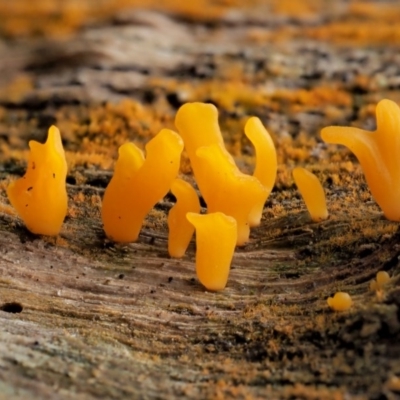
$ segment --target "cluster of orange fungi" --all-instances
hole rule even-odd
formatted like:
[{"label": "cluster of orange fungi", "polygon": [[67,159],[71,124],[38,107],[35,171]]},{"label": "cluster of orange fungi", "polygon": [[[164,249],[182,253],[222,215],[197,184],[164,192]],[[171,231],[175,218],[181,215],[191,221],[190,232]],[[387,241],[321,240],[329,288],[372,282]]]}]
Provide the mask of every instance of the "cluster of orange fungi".
[{"label": "cluster of orange fungi", "polygon": [[[258,117],[250,117],[245,126],[245,134],[255,147],[256,161],[253,176],[242,173],[225,147],[218,122],[218,111],[213,105],[202,103],[187,103],[178,110],[175,122],[178,133],[168,129],[161,130],[146,146],[146,157],[134,143],[126,143],[119,148],[119,155],[111,181],[105,191],[102,207],[102,218],[106,235],[111,241],[126,243],[137,241],[146,214],[171,190],[177,199],[168,216],[169,235],[168,250],[171,257],[183,257],[195,230],[197,247],[196,258],[196,273],[201,283],[209,290],[219,291],[225,288],[235,247],[243,245],[249,240],[250,228],[260,224],[264,205],[274,186],[277,170],[277,157],[274,143]],[[325,142],[345,145],[355,154],[360,163],[373,196],[387,218],[400,222],[400,110],[396,103],[383,99],[377,106],[377,131],[371,132],[351,127],[327,127],[322,130],[321,137]],[[58,235],[67,212],[67,199],[66,184],[67,166],[59,130],[53,126],[49,130],[47,142],[43,145],[32,140],[29,144],[31,150],[25,176],[11,183],[6,191],[10,201],[30,231],[37,234]],[[313,221],[320,221],[328,217],[325,195],[321,184],[315,175],[303,168],[294,168],[293,177]],[[207,214],[201,214],[199,198],[194,188],[187,182],[178,178],[181,154],[184,148],[187,152],[196,182],[207,207]],[[352,299],[346,294],[340,292],[327,301],[333,309],[342,310],[350,306]]]}]

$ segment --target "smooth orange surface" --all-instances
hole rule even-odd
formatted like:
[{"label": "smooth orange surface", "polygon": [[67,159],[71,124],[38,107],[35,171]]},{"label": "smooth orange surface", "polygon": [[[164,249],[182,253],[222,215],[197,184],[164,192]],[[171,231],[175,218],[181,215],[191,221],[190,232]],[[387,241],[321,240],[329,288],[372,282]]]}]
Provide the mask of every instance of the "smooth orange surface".
[{"label": "smooth orange surface", "polygon": [[234,218],[227,216],[220,212],[203,215],[192,213],[187,213],[187,219],[195,226],[196,232],[196,273],[199,280],[208,290],[215,291],[223,290],[226,286],[229,275],[230,267],[234,252],[237,239],[237,233],[236,222]]},{"label": "smooth orange surface", "polygon": [[326,300],[330,308],[335,311],[345,311],[349,309],[352,305],[352,300],[349,294],[344,292],[339,292],[335,293],[334,298],[330,297]]},{"label": "smooth orange surface", "polygon": [[379,271],[376,275],[376,280],[371,281],[370,288],[371,290],[375,291],[382,290],[383,288],[390,280],[391,279],[389,274],[385,271]]},{"label": "smooth orange surface", "polygon": [[168,251],[171,257],[179,258],[183,257],[189,244],[194,232],[194,226],[188,222],[186,215],[189,211],[196,214],[200,213],[200,203],[196,192],[190,184],[181,179],[175,179],[171,186],[171,191],[177,199],[176,203],[169,212],[168,217],[168,226],[169,230],[168,241]]},{"label": "smooth orange surface", "polygon": [[59,130],[55,126],[51,126],[48,133],[48,137],[46,143],[42,144],[35,141],[29,141],[30,152],[26,174],[21,178],[11,183],[7,189],[7,195],[11,203],[30,231],[34,233],[52,236],[58,235],[67,212],[67,197],[66,186],[67,164]]},{"label": "smooth orange surface", "polygon": [[[225,147],[224,143],[218,122],[218,111],[215,105],[203,103],[186,103],[178,109],[175,119],[175,124],[179,133],[183,139],[185,145],[185,149],[189,157],[195,179],[201,192],[207,190],[209,177],[202,169],[201,162],[196,155],[197,150],[201,147],[216,144]],[[226,156],[233,160],[228,152]]]},{"label": "smooth orange surface", "polygon": [[143,160],[141,151],[132,143],[123,144],[119,150],[119,157],[115,167],[114,174],[104,194],[102,210],[102,218],[106,235],[115,242],[131,242],[137,240],[144,218],[159,200],[166,195],[179,170],[180,158],[183,147],[183,142],[179,135],[173,131],[163,128],[146,146],[146,159]]},{"label": "smooth orange surface", "polygon": [[296,184],[305,202],[307,208],[313,221],[317,222],[326,219],[328,216],[328,210],[327,210],[325,194],[322,186],[318,178],[312,173],[304,168],[299,167],[294,169],[292,173]]},{"label": "smooth orange surface", "polygon": [[400,221],[400,108],[396,103],[390,100],[384,99],[378,103],[376,108],[377,128],[375,132],[365,131],[357,128],[349,127],[330,127],[324,128],[321,132],[321,136],[324,141],[328,143],[335,143],[344,145],[350,149],[357,157],[361,165],[369,187],[374,198],[383,211],[386,218],[395,221]]},{"label": "smooth orange surface", "polygon": [[208,213],[213,213],[219,211],[234,218],[237,223],[237,245],[243,245],[249,240],[250,230],[249,217],[254,208],[263,204],[266,194],[266,190],[262,184],[257,179],[252,176],[241,173],[236,166],[237,165],[226,156],[226,150],[219,145],[215,144],[207,147],[201,147],[196,153],[199,159],[199,164],[205,174],[208,178],[206,189],[202,193],[207,204]]},{"label": "smooth orange surface", "polygon": [[249,219],[250,226],[256,226],[260,224],[263,209],[266,201],[274,186],[277,173],[277,156],[275,146],[270,135],[261,122],[259,118],[255,117],[250,117],[245,126],[245,134],[252,143],[255,148],[256,156],[256,164],[253,176],[259,180],[266,190],[265,197],[262,203],[256,206],[251,213]]},{"label": "smooth orange surface", "polygon": [[[245,175],[239,171],[232,157],[225,148],[218,122],[218,111],[214,105],[202,103],[187,103],[178,110],[175,121],[178,130],[184,141],[186,150],[189,156],[195,178],[210,213],[220,211],[236,219],[238,228],[238,245],[243,245],[249,240],[250,226],[259,225],[264,204],[274,184],[276,173],[276,152],[272,140],[258,118],[251,118],[246,125],[246,133],[256,147],[257,161],[254,174],[258,177]],[[265,186],[259,181],[258,176],[260,176]]]},{"label": "smooth orange surface", "polygon": [[382,288],[385,284],[389,282],[390,280],[391,279],[389,274],[385,271],[379,271],[376,276],[376,281],[378,285],[378,287]]}]

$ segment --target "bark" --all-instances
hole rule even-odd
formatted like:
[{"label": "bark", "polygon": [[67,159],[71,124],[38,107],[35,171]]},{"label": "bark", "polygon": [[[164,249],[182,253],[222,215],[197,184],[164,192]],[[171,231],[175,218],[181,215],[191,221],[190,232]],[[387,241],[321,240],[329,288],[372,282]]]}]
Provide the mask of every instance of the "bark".
[{"label": "bark", "polygon": [[[400,395],[400,296],[399,283],[400,231],[397,223],[385,220],[371,197],[357,161],[344,149],[320,144],[319,128],[331,124],[354,125],[373,130],[375,122],[372,105],[385,96],[399,101],[397,69],[398,48],[377,28],[374,46],[367,44],[357,29],[357,23],[374,22],[375,14],[363,10],[338,0],[334,9],[320,9],[310,16],[284,17],[262,4],[211,19],[170,13],[132,9],[85,27],[63,42],[48,37],[2,40],[0,51],[1,90],[0,105],[0,393],[4,398],[77,399],[104,398],[183,398],[394,399]],[[194,268],[195,246],[192,242],[183,260],[168,258],[166,216],[175,200],[169,193],[147,217],[138,242],[123,246],[110,243],[104,236],[100,216],[101,198],[112,173],[112,163],[119,145],[130,139],[142,145],[163,126],[172,127],[174,114],[182,102],[210,101],[218,105],[227,146],[235,154],[239,167],[248,173],[254,166],[253,151],[241,132],[246,116],[258,115],[275,137],[280,164],[276,186],[266,204],[261,226],[253,229],[250,242],[235,253],[227,289],[219,293],[208,293],[197,281]],[[70,167],[68,178],[69,210],[62,232],[56,239],[29,234],[9,205],[5,191],[8,181],[24,174],[28,139],[43,140],[48,126],[54,122],[61,128]],[[320,223],[312,223],[289,174],[294,165],[305,165],[318,174],[326,189],[331,218]],[[350,293],[355,304],[348,312],[334,313],[327,307],[326,298],[339,290]],[[369,284],[379,270],[386,270],[393,278],[381,293],[369,291]],[[349,37],[331,27],[334,37],[324,36],[333,24],[356,20]],[[194,182],[184,157],[181,171],[186,180]]]}]

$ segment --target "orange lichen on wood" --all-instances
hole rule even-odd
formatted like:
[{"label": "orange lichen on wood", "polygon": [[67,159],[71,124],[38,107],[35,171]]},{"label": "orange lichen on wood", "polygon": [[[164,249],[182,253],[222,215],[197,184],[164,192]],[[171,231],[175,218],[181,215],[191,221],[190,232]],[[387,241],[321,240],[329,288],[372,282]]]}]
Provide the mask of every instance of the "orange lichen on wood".
[{"label": "orange lichen on wood", "polygon": [[69,151],[71,152],[66,152],[66,157],[70,170],[74,170],[76,166],[84,165],[86,167],[98,167],[102,169],[106,170],[111,168],[113,163],[112,158],[104,154],[100,154],[95,152],[75,152]]},{"label": "orange lichen on wood", "polygon": [[119,157],[115,167],[114,174],[104,194],[102,210],[102,217],[106,234],[111,240],[118,242],[131,242],[137,240],[144,218],[154,206],[168,191],[179,170],[180,156],[183,149],[183,142],[178,134],[168,129],[164,129],[146,145],[146,160],[142,152],[132,143],[123,144],[119,150]]},{"label": "orange lichen on wood", "polygon": [[345,311],[349,309],[352,305],[352,300],[349,294],[344,292],[339,292],[335,293],[334,298],[330,297],[326,300],[330,308],[335,311]]},{"label": "orange lichen on wood", "polygon": [[361,0],[357,0],[349,4],[349,12],[355,17],[364,19],[379,20],[389,22],[397,22],[400,17],[400,10],[397,4],[393,3],[372,3]]},{"label": "orange lichen on wood", "polygon": [[309,1],[294,2],[291,0],[271,0],[269,2],[272,6],[274,13],[292,17],[296,18],[309,17],[314,15],[318,15],[326,6],[326,3],[322,0],[315,0],[311,2]]},{"label": "orange lichen on wood", "polygon": [[288,101],[296,107],[299,107],[297,112],[305,108],[300,106],[316,107],[337,105],[338,106],[349,106],[352,101],[350,94],[338,88],[326,86],[319,86],[309,90],[303,89],[290,90],[288,89],[279,89],[274,92],[271,98],[278,101]]},{"label": "orange lichen on wood", "polygon": [[215,291],[224,290],[229,276],[230,267],[237,239],[237,231],[235,219],[220,212],[203,215],[188,212],[187,218],[194,226],[196,230],[196,273],[199,280],[208,290]]},{"label": "orange lichen on wood", "polygon": [[[0,14],[3,20],[0,26],[0,32],[13,36],[26,36],[30,34],[62,35],[71,34],[89,21],[95,21],[110,16],[127,9],[149,9],[162,10],[180,15],[193,20],[204,20],[211,21],[221,17],[230,5],[229,1],[221,2],[206,0],[198,0],[193,2],[174,0],[165,0],[161,3],[150,0],[117,0],[94,3],[90,0],[68,1],[60,2],[56,0],[38,0],[33,3],[28,0],[20,0],[16,2],[0,1]],[[245,6],[253,5],[254,1],[246,2]]]},{"label": "orange lichen on wood", "polygon": [[21,178],[13,182],[8,186],[7,193],[9,200],[30,231],[34,233],[52,236],[58,235],[67,212],[67,197],[66,186],[67,164],[59,130],[55,126],[51,126],[48,133],[48,137],[46,143],[42,144],[35,141],[29,141],[30,152],[26,174]]},{"label": "orange lichen on wood", "polygon": [[[253,30],[252,37],[256,40],[268,40],[269,43],[292,40],[299,36],[327,42],[339,43],[343,43],[347,45],[366,45],[379,44],[384,45],[397,44],[400,36],[400,32],[396,23],[400,17],[400,10],[397,3],[390,4],[385,2],[380,2],[358,1],[356,0],[349,3],[346,10],[346,18],[343,18],[343,3],[339,2],[331,2],[329,5],[332,18],[324,23],[315,24],[311,26],[302,26],[296,27],[292,24],[286,24],[276,29]],[[274,12],[281,13],[289,15],[296,12],[297,8],[301,8],[306,7],[315,10],[315,15],[321,15],[318,9],[326,8],[326,2],[322,2],[318,0],[319,5],[316,7],[315,1],[306,1],[295,5],[291,0],[287,0],[282,2],[278,0],[279,6],[274,8]]]},{"label": "orange lichen on wood", "polygon": [[[182,93],[186,102],[196,102],[196,100],[207,98],[218,104],[222,108],[226,110],[235,111],[241,106],[245,108],[257,106],[264,106],[268,100],[268,91],[262,88],[249,86],[243,82],[243,71],[239,74],[230,63],[224,68],[221,66],[220,74],[227,80],[219,79],[202,80],[201,83],[192,81],[186,82],[177,79],[158,77],[149,78],[149,83],[152,87],[161,88],[167,91],[174,91],[178,93]],[[233,75],[236,74],[239,76],[235,77],[231,77],[227,78],[227,75]]]},{"label": "orange lichen on wood", "polygon": [[316,175],[305,169],[306,168],[297,167],[292,172],[294,180],[305,202],[307,208],[313,221],[317,222],[328,218],[328,213],[325,195],[322,185]]},{"label": "orange lichen on wood", "polygon": [[[172,118],[152,107],[146,107],[134,100],[130,99],[126,99],[116,104],[110,103],[91,107],[88,111],[84,110],[87,118],[90,122],[86,125],[74,124],[69,129],[74,136],[78,136],[82,141],[81,150],[88,153],[96,153],[105,154],[111,157],[115,149],[128,141],[134,131],[137,141],[142,143],[155,136],[161,129],[174,127]],[[62,116],[69,119],[69,115]]]},{"label": "orange lichen on wood", "polygon": [[352,127],[330,127],[324,128],[321,132],[321,137],[325,142],[345,145],[355,154],[361,165],[369,187],[374,198],[383,211],[386,218],[395,221],[400,221],[400,109],[398,105],[392,101],[385,99],[378,103],[376,108],[377,122],[377,127],[376,131],[372,132]]},{"label": "orange lichen on wood", "polygon": [[391,279],[389,274],[385,271],[379,271],[376,275],[376,280],[372,280],[370,284],[370,289],[373,291],[379,291],[383,289],[383,288],[390,280]]},{"label": "orange lichen on wood", "polygon": [[398,43],[400,37],[400,33],[397,26],[384,20],[372,19],[371,20],[365,21],[360,20],[355,23],[351,20],[345,20],[333,21],[325,25],[307,28],[303,32],[304,36],[317,40],[331,41],[335,43],[358,44],[360,45],[365,44],[373,45],[384,44],[386,45]]},{"label": "orange lichen on wood", "polygon": [[0,101],[10,102],[15,103],[21,102],[25,96],[33,90],[34,85],[30,76],[24,74],[20,74],[15,77],[12,81],[8,83],[6,87],[3,87],[0,93]]},{"label": "orange lichen on wood", "polygon": [[189,212],[200,214],[200,203],[196,192],[190,184],[180,179],[175,179],[171,186],[171,191],[176,198],[176,203],[169,212],[168,217],[168,226],[169,230],[168,243],[168,251],[171,257],[179,258],[183,257],[189,244],[194,232],[194,226],[187,221],[186,214]]}]

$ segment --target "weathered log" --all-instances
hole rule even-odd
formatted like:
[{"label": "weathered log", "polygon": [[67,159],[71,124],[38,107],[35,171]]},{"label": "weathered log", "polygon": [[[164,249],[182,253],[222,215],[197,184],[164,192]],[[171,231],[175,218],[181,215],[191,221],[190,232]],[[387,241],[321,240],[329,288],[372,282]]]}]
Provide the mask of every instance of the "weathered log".
[{"label": "weathered log", "polygon": [[[4,39],[0,49],[2,90],[0,96],[0,392],[2,398],[194,398],[272,398],[295,399],[396,398],[400,392],[400,296],[399,283],[400,231],[397,223],[385,220],[371,197],[357,162],[346,150],[320,144],[318,129],[330,124],[352,124],[373,130],[374,122],[373,106],[382,96],[399,100],[397,68],[399,50],[379,28],[378,17],[390,21],[397,8],[384,13],[376,1],[349,8],[346,1],[337,1],[334,10],[294,18],[263,14],[263,4],[208,20],[134,9],[86,27],[62,42],[50,38]],[[252,230],[251,242],[236,251],[227,288],[221,293],[206,292],[197,281],[194,269],[195,243],[181,261],[168,258],[166,216],[175,199],[170,195],[160,201],[147,218],[138,242],[122,246],[111,243],[105,238],[100,219],[101,198],[109,179],[118,146],[130,139],[142,145],[162,127],[173,127],[174,112],[183,102],[208,100],[218,105],[227,146],[244,172],[253,168],[253,151],[241,132],[247,115],[258,115],[275,137],[280,164],[276,186],[265,206],[262,225]],[[42,140],[52,122],[61,128],[70,167],[68,178],[69,210],[62,232],[57,238],[34,236],[26,230],[9,205],[5,190],[8,181],[24,173],[28,139]],[[326,188],[330,218],[320,223],[312,223],[290,177],[291,167],[302,164],[317,173]],[[345,313],[334,313],[327,307],[326,298],[339,290],[350,292],[355,305]],[[368,285],[378,270],[386,270],[393,278],[382,293],[371,292]],[[355,22],[377,24],[374,47],[369,46],[367,33],[361,34]],[[193,181],[186,158],[181,168],[186,180]],[[347,38],[337,26],[354,21]]]}]

